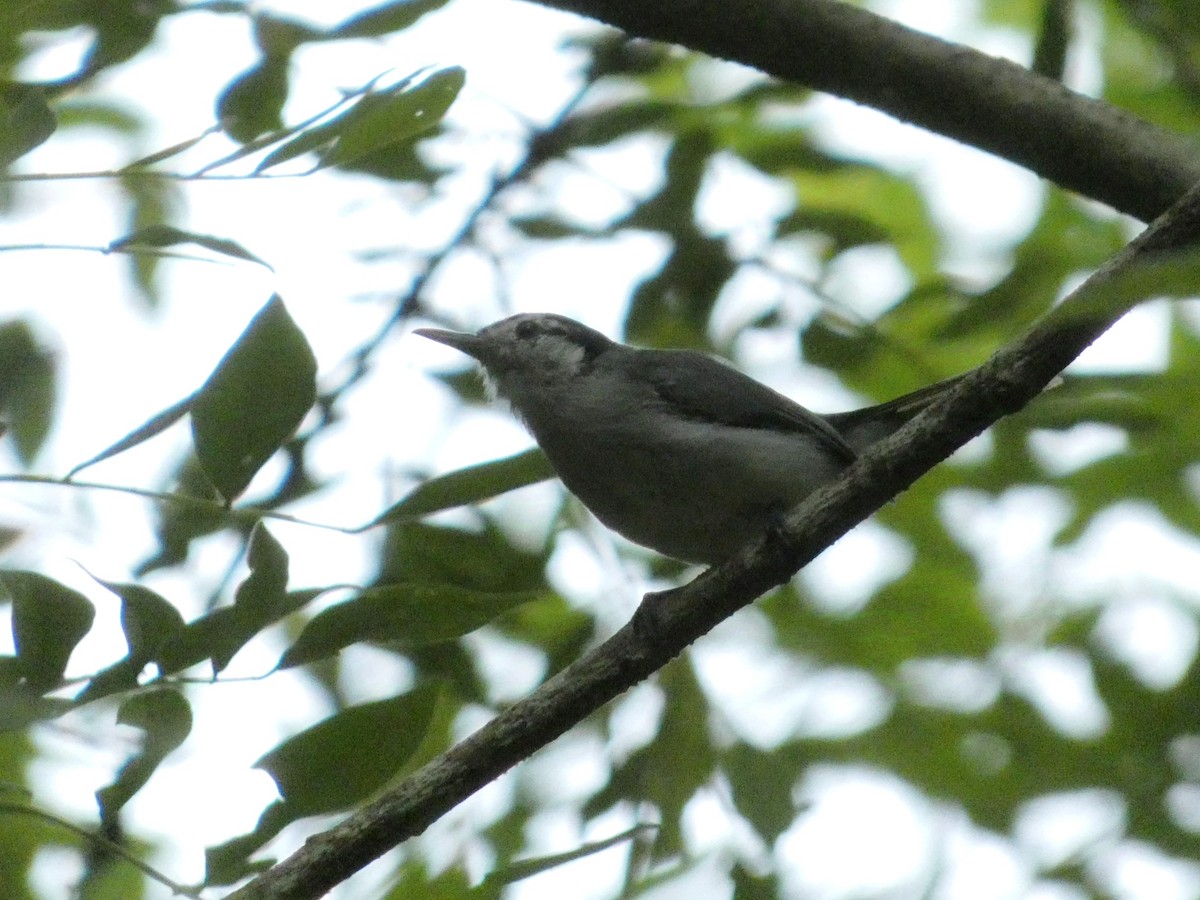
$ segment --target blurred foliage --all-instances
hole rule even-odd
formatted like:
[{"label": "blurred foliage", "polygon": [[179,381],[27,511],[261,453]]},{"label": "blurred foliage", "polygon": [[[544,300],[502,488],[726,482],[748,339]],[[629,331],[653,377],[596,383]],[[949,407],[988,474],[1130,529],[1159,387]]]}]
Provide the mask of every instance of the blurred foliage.
[{"label": "blurred foliage", "polygon": [[[698,654],[678,658],[647,687],[660,712],[632,739],[624,699],[577,728],[599,782],[580,790],[556,766],[555,747],[536,756],[486,822],[464,818],[446,848],[415,841],[394,857],[388,897],[495,896],[505,884],[605,852],[630,897],[704,866],[723,868],[736,898],[778,897],[795,878],[777,847],[813,815],[804,793],[814,770],[869,766],[1004,840],[1038,880],[1109,896],[1105,855],[1132,845],[1195,863],[1200,816],[1200,658],[1166,680],[1145,674],[1113,636],[1114,612],[1152,592],[1181,632],[1196,633],[1200,593],[1115,583],[1075,592],[1048,575],[1053,559],[1076,550],[1100,519],[1126,503],[1154,511],[1176,540],[1196,546],[1195,460],[1200,456],[1200,336],[1193,309],[1181,303],[1169,311],[1169,340],[1162,372],[1074,376],[889,505],[875,519],[907,560],[850,604],[815,578],[800,577],[730,623],[730,635],[749,622],[753,664],[790,675],[771,702],[745,702],[781,736],[768,740],[742,727]],[[258,516],[315,492],[338,490],[309,476],[309,442],[333,427],[355,429],[339,402],[371,372],[383,336],[369,336],[338,377],[319,378],[306,338],[278,296],[264,306],[202,385],[83,465],[121,454],[191,416],[193,447],[165,486],[177,499],[157,508],[157,549],[135,571],[184,573],[196,542],[221,533],[243,550],[202,615],[186,622],[173,599],[137,583],[97,582],[92,595],[12,565],[0,572],[17,648],[0,666],[0,896],[35,898],[29,875],[39,850],[75,848],[86,898],[134,897],[145,884],[120,858],[37,817],[31,766],[52,754],[35,737],[63,720],[82,730],[104,715],[140,734],[80,826],[145,857],[147,848],[122,834],[122,810],[193,734],[194,677],[218,676],[246,643],[268,632],[283,650],[278,668],[300,671],[332,709],[258,760],[281,790],[251,831],[208,849],[208,882],[224,886],[270,864],[282,828],[353,807],[446,748],[464,727],[512,697],[507,672],[486,664],[480,646],[505,647],[549,677],[585,651],[611,624],[547,577],[558,534],[531,548],[490,504],[450,523],[426,515],[486,500],[548,477],[541,454],[525,453],[425,480],[374,519],[381,533],[372,584],[289,585],[289,549]],[[1048,185],[1035,223],[1009,247],[971,248],[980,278],[957,280],[942,274],[948,242],[915,177],[829,150],[812,129],[807,89],[771,83],[670,48],[588,31],[568,42],[580,65],[580,89],[554,121],[529,128],[510,174],[493,181],[447,246],[410,252],[417,275],[389,324],[418,313],[452,318],[466,310],[432,309],[421,288],[463,248],[491,259],[642,231],[662,238],[663,258],[630,291],[622,326],[629,341],[731,354],[745,337],[782,337],[807,369],[824,371],[869,403],[969,369],[1028,326],[1128,238],[1126,223]],[[137,62],[166,20],[213,14],[245,19],[256,58],[213,99],[214,125],[235,148],[211,167],[257,159],[251,176],[288,163],[439,192],[459,170],[424,150],[432,138],[472,148],[471,122],[442,119],[464,84],[457,66],[346,91],[342,103],[299,123],[287,120],[298,47],[319,42],[373,39],[418,26],[446,0],[387,2],[323,28],[231,0],[198,3],[77,1],[9,4],[0,14],[0,163],[12,170],[65,129],[95,126],[131,160],[114,173],[129,230],[106,249],[132,253],[136,289],[156,300],[155,253],[184,242],[235,259],[255,259],[236,240],[181,230],[185,188],[162,175],[162,165],[205,137],[146,155],[143,121],[97,87],[102,74]],[[1200,23],[1187,0],[986,0],[980,20],[1021,36],[1038,71],[1060,78],[1080,53],[1101,68],[1104,99],[1165,126],[1194,133],[1200,113]],[[0,322],[0,403],[15,465],[29,467],[52,435],[61,347],[50,352],[40,323]],[[637,141],[662,148],[659,178],[601,223],[560,197],[554,175]],[[1120,808],[1117,824],[1074,841],[1060,860],[1016,832],[1036,801],[1099,790]],[[717,226],[698,214],[719,170],[733,165],[792,197],[790,205],[745,234],[736,220]],[[87,678],[63,681],[104,591],[117,597],[127,652]],[[412,689],[363,704],[339,652],[359,642],[405,666]],[[1000,530],[981,540],[955,511],[967,505],[998,517],[1012,499],[1038,495],[1045,545],[1032,549]],[[905,283],[883,310],[862,304],[839,278],[864,250],[895,262]],[[1102,712],[1100,726],[1081,728],[1031,675],[1031,660],[1056,661],[1076,672],[1075,690]],[[90,38],[76,70],[51,81],[20,79],[23,64],[40,46],[81,30]],[[686,827],[690,808],[713,795],[748,837],[717,850],[702,847]],[[793,712],[796,691],[818,697],[833,684],[856,684],[864,712],[836,725]],[[1089,425],[1116,439],[1067,466],[1038,448]],[[577,846],[551,855],[532,837],[552,816],[576,824]],[[274,486],[250,511],[233,503],[270,459],[285,462]],[[937,846],[910,895],[934,896],[947,876]],[[623,548],[625,562],[664,579],[680,577],[683,567]],[[439,378],[464,406],[483,400],[474,375]],[[1086,42],[1072,26],[1085,12],[1097,31]],[[567,500],[559,532],[579,522]]]}]

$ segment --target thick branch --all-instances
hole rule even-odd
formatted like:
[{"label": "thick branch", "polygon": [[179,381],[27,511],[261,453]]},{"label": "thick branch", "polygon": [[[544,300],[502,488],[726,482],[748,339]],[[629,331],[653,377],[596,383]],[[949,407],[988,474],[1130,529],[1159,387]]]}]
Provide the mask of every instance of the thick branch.
[{"label": "thick branch", "polygon": [[1019,164],[1056,183],[1146,221],[1162,213],[1200,178],[1200,155],[1195,144],[1102,102],[1086,97],[1014,63],[932,37],[838,0],[703,0],[535,0],[541,4],[594,18],[637,36],[674,43],[751,66],[777,77],[856,101]]},{"label": "thick branch", "polygon": [[332,829],[313,837],[295,854],[230,896],[238,900],[316,898],[408,837],[414,836],[487,783],[662,666],[729,615],[788,578],[848,530],[916,480],[921,475],[1002,416],[1019,409],[1124,312],[1129,304],[1095,303],[1098,289],[1155,254],[1195,244],[1200,238],[1200,186],[1099,271],[1042,322],[963,379],[954,390],[888,439],[875,445],[833,483],[814,494],[789,515],[781,530],[768,534],[728,562],[706,572],[685,587],[649,598],[633,621],[608,640],[499,715],[480,730]]}]

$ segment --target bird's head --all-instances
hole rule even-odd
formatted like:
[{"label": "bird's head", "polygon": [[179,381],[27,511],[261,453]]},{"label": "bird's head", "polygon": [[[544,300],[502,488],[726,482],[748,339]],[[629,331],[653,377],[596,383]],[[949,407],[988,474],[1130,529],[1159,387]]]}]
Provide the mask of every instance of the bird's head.
[{"label": "bird's head", "polygon": [[617,345],[600,333],[564,316],[544,313],[526,313],[512,316],[485,327],[475,334],[428,328],[417,329],[415,333],[458,350],[476,359],[484,368],[494,386],[502,396],[509,396],[508,386],[514,382],[535,382],[547,383],[578,377],[589,369],[599,355]]}]

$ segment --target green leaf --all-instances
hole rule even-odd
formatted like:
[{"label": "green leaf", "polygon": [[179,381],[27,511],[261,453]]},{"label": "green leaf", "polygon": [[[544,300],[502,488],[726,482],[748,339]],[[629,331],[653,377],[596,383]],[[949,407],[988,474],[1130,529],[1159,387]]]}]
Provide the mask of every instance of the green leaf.
[{"label": "green leaf", "polygon": [[136,252],[142,248],[158,248],[183,244],[193,244],[228,257],[253,262],[273,270],[270,265],[237,242],[230,239],[182,230],[166,224],[157,223],[149,225],[121,238],[114,240],[105,248],[108,253],[125,253]]},{"label": "green leaf", "polygon": [[128,646],[128,656],[134,662],[143,665],[147,662],[156,660],[162,647],[182,631],[185,625],[182,615],[170,602],[155,592],[140,585],[102,581],[97,581],[122,599],[121,622]]},{"label": "green leaf", "polygon": [[0,733],[22,731],[35,722],[52,719],[65,713],[74,707],[74,702],[68,699],[43,696],[29,684],[16,681],[23,668],[16,657],[0,656]]},{"label": "green leaf", "polygon": [[545,546],[534,552],[516,548],[495,523],[485,521],[481,532],[431,525],[424,522],[402,522],[391,525],[387,530],[377,584],[417,583],[450,584],[488,593],[543,590],[545,585],[545,569],[549,548]]},{"label": "green leaf", "polygon": [[458,66],[437,71],[414,87],[409,88],[406,83],[390,90],[365,95],[345,116],[336,141],[322,156],[321,166],[343,165],[392,145],[399,144],[433,128],[439,123],[465,82],[465,71]]},{"label": "green leaf", "polygon": [[147,782],[164,758],[183,742],[191,731],[192,717],[190,705],[176,689],[162,688],[128,697],[121,705],[117,719],[118,723],[137,727],[145,733],[141,751],[127,761],[112,784],[96,791],[102,823],[115,824],[117,813]]},{"label": "green leaf", "polygon": [[266,58],[286,61],[286,57],[302,44],[324,39],[324,32],[306,23],[290,18],[274,15],[264,11],[257,11],[253,17],[255,43]]},{"label": "green leaf", "polygon": [[781,894],[781,889],[778,878],[774,875],[758,876],[749,871],[742,865],[738,864],[733,868],[732,877],[734,888],[733,900],[776,900]]},{"label": "green leaf", "polygon": [[[151,226],[166,224],[180,214],[183,203],[183,191],[178,183],[167,178],[146,177],[146,170],[138,171],[127,166],[119,176],[119,185],[127,200],[128,210],[127,220],[129,232],[136,234]],[[143,299],[150,308],[157,308],[162,300],[157,277],[162,259],[174,255],[152,250],[127,253],[128,267]],[[179,145],[155,155],[164,158],[173,152],[183,152],[185,145]],[[204,139],[207,133],[184,143],[193,144]],[[144,159],[132,166],[151,164]]]},{"label": "green leaf", "polygon": [[444,584],[393,584],[368,589],[353,599],[326,609],[311,620],[296,641],[281,657],[278,668],[287,668],[331,656],[351,644],[363,641],[409,646],[454,640],[479,628],[506,612],[544,596],[535,592],[484,593]]},{"label": "green leaf", "polygon": [[228,502],[243,492],[255,473],[294,432],[314,402],[316,362],[308,343],[277,295],[264,306],[228,352],[196,396],[192,410],[193,441],[200,464],[215,487]]},{"label": "green leaf", "polygon": [[247,556],[250,574],[236,589],[233,611],[236,627],[222,633],[225,640],[219,640],[211,650],[211,658],[216,672],[226,667],[238,650],[262,629],[293,610],[286,588],[288,577],[288,558],[285,550],[260,521],[251,534]]},{"label": "green leaf", "polygon": [[737,808],[768,846],[793,824],[797,811],[791,792],[780,791],[780,786],[794,783],[800,774],[786,757],[739,742],[721,753],[721,766],[728,780],[733,801]]},{"label": "green leaf", "polygon": [[122,694],[136,690],[139,685],[141,666],[136,665],[129,657],[125,657],[92,675],[82,690],[74,697],[74,705],[78,707],[113,694]]},{"label": "green leaf", "polygon": [[10,83],[0,88],[0,167],[5,167],[44,142],[53,134],[57,126],[57,122],[41,88],[19,83]]},{"label": "green leaf", "polygon": [[380,36],[408,28],[423,16],[444,6],[447,0],[395,0],[361,11],[326,32],[326,39],[342,39]]},{"label": "green leaf", "polygon": [[544,453],[537,447],[513,456],[464,468],[426,481],[365,526],[364,530],[386,523],[416,519],[450,508],[478,503],[504,493],[554,477],[554,471]]},{"label": "green leaf", "polygon": [[158,653],[157,662],[163,674],[170,674],[187,668],[219,654],[233,656],[228,647],[239,648],[247,639],[238,621],[233,608],[228,606],[216,609],[188,623],[165,643]]},{"label": "green leaf", "polygon": [[1073,30],[1073,0],[1045,0],[1042,13],[1041,30],[1038,36],[1032,63],[1030,67],[1032,71],[1058,81],[1062,81]]},{"label": "green leaf", "polygon": [[435,874],[430,871],[431,865],[421,857],[413,855],[406,858],[396,874],[390,889],[385,895],[380,895],[379,900],[410,900],[416,896],[424,900],[499,900],[499,893],[485,888],[483,884],[472,888],[473,879],[465,872],[461,862]]},{"label": "green leaf", "polygon": [[0,325],[0,414],[4,417],[20,460],[28,465],[36,455],[50,429],[55,404],[56,386],[54,358],[51,352],[39,343],[27,321],[14,321]]},{"label": "green leaf", "polygon": [[265,809],[252,832],[236,837],[217,846],[206,849],[205,885],[228,885],[257,872],[262,871],[274,865],[275,859],[260,860],[250,863],[247,858],[281,831],[291,821],[283,801],[276,801]]},{"label": "green leaf", "polygon": [[28,685],[36,690],[49,690],[59,685],[73,649],[90,629],[95,613],[92,603],[83,595],[41,574],[20,570],[0,571],[0,582],[12,601],[12,627],[21,674]]},{"label": "green leaf", "polygon": [[258,174],[269,168],[297,157],[309,152],[321,150],[330,146],[336,141],[340,122],[349,113],[344,113],[330,121],[301,130],[296,136],[286,141],[266,155],[255,167],[254,174]]},{"label": "green leaf", "polygon": [[243,143],[250,141],[264,133],[282,128],[281,112],[288,95],[288,74],[289,54],[262,56],[255,64],[239,75],[226,87],[217,100],[217,116],[223,130],[232,138]]},{"label": "green leaf", "polygon": [[[155,529],[158,548],[154,554],[136,567],[133,573],[140,577],[154,570],[179,564],[187,557],[192,540],[230,526],[229,518],[219,507],[221,499],[193,453],[189,453],[179,461],[174,474],[168,483],[173,484],[172,493],[180,498],[194,498],[197,502],[177,502],[157,505],[155,512]],[[245,531],[250,527],[245,522],[233,522],[235,526]]]},{"label": "green leaf", "polygon": [[832,168],[800,169],[791,173],[798,197],[798,205],[808,216],[838,214],[864,218],[863,226],[887,236],[917,281],[922,281],[936,274],[940,250],[940,235],[932,222],[923,196],[913,183],[882,168],[867,164],[843,164]]},{"label": "green leaf", "polygon": [[140,426],[94,456],[78,464],[69,471],[65,477],[69,480],[81,471],[107,459],[111,458],[144,442],[164,431],[190,411],[198,394],[192,394],[153,416]]},{"label": "green leaf", "polygon": [[287,592],[288,562],[285,550],[259,522],[251,534],[247,557],[251,573],[238,587],[233,605],[216,609],[197,619],[172,634],[157,653],[156,660],[164,673],[174,672],[208,659],[212,660],[214,671],[219,672],[226,667],[239,650],[267,626],[302,607],[326,589],[319,588]]},{"label": "green leaf", "polygon": [[358,804],[387,784],[418,749],[433,719],[439,692],[437,685],[425,685],[401,696],[347,708],[282,743],[259,759],[254,765],[268,772],[276,782],[291,818],[336,812]]}]

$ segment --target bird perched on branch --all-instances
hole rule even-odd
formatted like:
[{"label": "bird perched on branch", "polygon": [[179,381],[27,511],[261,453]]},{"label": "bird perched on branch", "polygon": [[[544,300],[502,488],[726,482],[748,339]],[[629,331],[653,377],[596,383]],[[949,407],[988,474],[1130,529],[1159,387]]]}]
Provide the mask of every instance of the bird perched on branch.
[{"label": "bird perched on branch", "polygon": [[518,314],[485,327],[476,334],[424,328],[415,333],[468,354],[482,365],[491,390],[508,402],[533,435],[567,488],[604,524],[634,542],[683,561],[716,564],[729,557],[812,491],[834,478],[865,448],[910,420],[953,382],[942,382],[876,406],[838,414],[816,414],[719,360],[697,351],[640,349],[618,343],[570,318],[552,314]]}]

